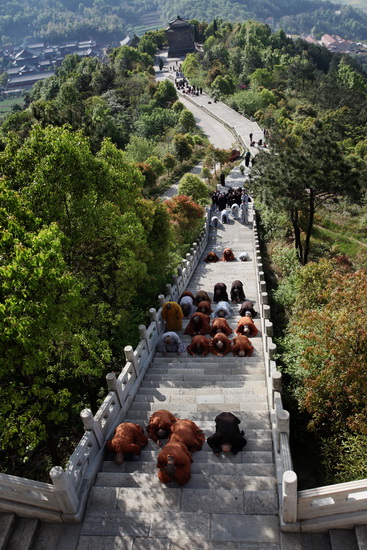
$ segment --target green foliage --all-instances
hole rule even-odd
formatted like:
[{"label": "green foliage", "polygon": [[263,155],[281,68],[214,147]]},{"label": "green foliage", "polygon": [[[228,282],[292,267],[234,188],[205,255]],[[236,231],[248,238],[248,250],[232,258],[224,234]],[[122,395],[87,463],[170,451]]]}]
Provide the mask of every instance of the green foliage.
[{"label": "green foliage", "polygon": [[367,436],[364,434],[352,434],[342,430],[339,434],[329,438],[325,438],[322,443],[322,450],[323,464],[326,474],[326,482],[332,484],[354,481],[366,478],[367,474],[367,466],[365,458],[367,450]]},{"label": "green foliage", "polygon": [[208,203],[208,188],[206,184],[201,180],[201,178],[193,174],[187,173],[181,179],[178,186],[178,191],[180,195],[185,195],[192,198],[196,203],[204,205]]},{"label": "green foliage", "polygon": [[174,149],[177,156],[180,161],[181,162],[190,158],[192,154],[192,148],[188,141],[187,137],[184,135],[180,134],[176,134],[174,138]]}]

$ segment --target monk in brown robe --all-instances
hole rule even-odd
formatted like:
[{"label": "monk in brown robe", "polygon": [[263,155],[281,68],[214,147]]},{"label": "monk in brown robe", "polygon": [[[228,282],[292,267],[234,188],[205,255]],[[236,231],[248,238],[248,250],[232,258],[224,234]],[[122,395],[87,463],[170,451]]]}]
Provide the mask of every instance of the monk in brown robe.
[{"label": "monk in brown robe", "polygon": [[217,303],[221,301],[226,301],[228,302],[229,300],[227,292],[227,288],[225,284],[221,282],[215,284],[213,294],[214,294],[213,301]]},{"label": "monk in brown robe", "polygon": [[197,312],[204,313],[202,314],[210,315],[212,312],[210,302],[205,301],[201,301],[198,305],[197,308]]},{"label": "monk in brown robe", "polygon": [[194,304],[198,306],[201,303],[199,302],[205,301],[209,303],[210,305],[211,301],[211,300],[209,296],[206,291],[202,290],[201,290],[197,292],[194,300]]},{"label": "monk in brown robe", "polygon": [[205,440],[205,436],[195,423],[189,420],[179,420],[171,426],[171,435],[168,442],[158,455],[157,467],[159,470],[158,474],[159,480],[163,483],[168,483],[176,479],[179,485],[183,485],[189,481],[191,477],[191,461],[192,463],[191,453],[200,450]]},{"label": "monk in brown robe", "polygon": [[161,315],[166,324],[166,331],[177,331],[182,330],[182,320],[184,316],[181,308],[179,304],[175,302],[167,302],[163,304]]},{"label": "monk in brown robe", "polygon": [[231,297],[231,300],[236,303],[238,303],[241,301],[245,300],[245,294],[243,288],[243,283],[239,280],[235,280],[232,284],[230,293]]},{"label": "monk in brown robe", "polygon": [[173,423],[175,423],[178,419],[170,411],[164,410],[158,410],[150,416],[149,423],[146,429],[149,437],[159,445],[163,444],[159,441],[162,439],[168,438],[170,434],[170,429]]},{"label": "monk in brown robe", "polygon": [[207,263],[214,263],[220,261],[219,257],[213,252],[209,252],[211,253],[208,253],[204,261]]},{"label": "monk in brown robe", "polygon": [[243,302],[239,311],[239,315],[242,316],[248,316],[247,313],[248,311],[251,315],[251,317],[255,317],[257,314],[258,313],[254,310],[253,303],[253,302],[249,300],[247,300]]},{"label": "monk in brown robe", "polygon": [[209,345],[209,349],[211,353],[217,356],[224,356],[231,351],[231,342],[224,333],[217,333],[211,340]]},{"label": "monk in brown robe", "polygon": [[256,336],[258,334],[258,330],[250,316],[246,316],[244,317],[240,317],[242,318],[238,321],[238,325],[235,331],[237,335],[243,335],[247,336],[252,337]]},{"label": "monk in brown robe", "polygon": [[245,336],[240,335],[240,336],[235,337],[232,341],[232,351],[234,356],[238,356],[243,357],[247,356],[249,357],[253,354],[254,348],[251,343],[249,339]]},{"label": "monk in brown robe", "polygon": [[141,448],[147,446],[148,440],[144,433],[143,429],[139,424],[125,422],[119,425],[115,430],[114,436],[112,440],[107,441],[107,450],[116,452],[115,461],[116,464],[122,464],[126,453],[130,453],[136,455],[141,455]]},{"label": "monk in brown robe", "polygon": [[223,252],[223,253],[222,257],[220,261],[224,261],[227,262],[232,261],[236,261],[236,259],[234,255],[232,250],[229,248],[225,248]]},{"label": "monk in brown robe", "polygon": [[188,290],[184,290],[180,296],[178,301],[180,302],[182,298],[187,296],[191,298],[192,298],[192,299],[194,303],[195,298],[192,292]]},{"label": "monk in brown robe", "polygon": [[192,338],[191,344],[187,347],[186,351],[192,356],[196,355],[203,356],[203,357],[208,355],[209,353],[209,346],[210,340],[205,337],[206,336],[201,335],[197,335]]},{"label": "monk in brown robe", "polygon": [[212,323],[212,327],[210,333],[210,335],[215,336],[219,331],[227,336],[228,336],[233,333],[233,329],[229,326],[227,321],[223,318],[215,318]]},{"label": "monk in brown robe", "polygon": [[186,334],[193,336],[200,334],[202,335],[209,334],[211,328],[210,325],[210,317],[202,313],[195,312],[192,316],[184,332]]}]

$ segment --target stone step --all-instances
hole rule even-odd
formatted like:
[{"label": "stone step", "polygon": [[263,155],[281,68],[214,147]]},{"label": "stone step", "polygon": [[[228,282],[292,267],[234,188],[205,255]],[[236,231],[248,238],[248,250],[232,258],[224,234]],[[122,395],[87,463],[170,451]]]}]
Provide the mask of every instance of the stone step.
[{"label": "stone step", "polygon": [[228,354],[224,357],[219,357],[212,354],[205,357],[201,357],[197,356],[193,357],[187,354],[180,355],[168,353],[165,357],[160,353],[156,353],[152,362],[152,366],[159,364],[171,363],[186,364],[194,363],[196,364],[207,363],[210,365],[217,364],[224,365],[229,364],[239,366],[263,363],[264,362],[257,357],[253,356],[244,358],[235,356]]},{"label": "stone step", "polygon": [[[209,457],[207,462],[195,462],[195,454],[193,457],[194,461],[191,465],[191,474],[220,475],[228,475],[233,476],[237,475],[246,476],[274,476],[274,465],[263,463],[241,463],[225,462],[225,457],[216,457],[213,452],[213,459],[211,462]],[[136,460],[126,461],[121,465],[117,465],[113,460],[106,460],[103,464],[102,473],[108,473],[113,475],[128,474],[134,474],[138,475],[147,474],[153,475],[156,471],[156,463],[159,450],[158,448],[154,460],[143,462],[140,457]],[[105,482],[101,483],[97,481],[96,485],[111,485]]]},{"label": "stone step", "polygon": [[[272,442],[272,434],[270,429],[245,429],[243,426],[243,420],[239,427],[245,431],[245,435],[248,442],[246,448],[248,451],[248,445],[253,442],[255,445],[255,442]],[[199,428],[203,431],[206,437],[207,437],[213,434],[215,430],[215,426],[214,421],[199,421],[198,424]],[[145,429],[149,423],[141,419],[137,419],[131,421],[141,425]],[[148,443],[157,446],[150,438]]]},{"label": "stone step", "polygon": [[250,478],[247,483],[242,477],[237,485],[228,475],[223,485],[220,485],[222,475],[214,482],[202,487],[197,487],[193,478],[182,488],[175,482],[169,485],[160,483],[157,475],[148,477],[143,481],[144,485],[114,487],[110,486],[94,486],[91,491],[89,502],[89,512],[101,509],[113,510],[118,509],[128,513],[137,512],[163,512],[168,511],[184,513],[188,512],[238,514],[276,514],[276,497],[275,482],[270,489],[256,490],[250,489],[253,485]]},{"label": "stone step", "polygon": [[[240,382],[261,382],[265,384],[264,376],[260,374],[234,375],[223,373],[218,369],[218,372],[213,374],[205,374],[201,372],[194,373],[190,370],[186,371],[183,370],[180,374],[171,374],[169,368],[165,374],[169,374],[170,382],[180,381],[201,380],[203,377],[205,381],[217,382],[215,381]],[[144,382],[151,381],[159,381],[164,380],[168,377],[160,374],[148,371],[144,378]]]},{"label": "stone step", "polygon": [[215,373],[219,370],[222,372],[227,372],[230,374],[260,374],[265,375],[265,367],[263,361],[249,364],[249,363],[241,365],[230,363],[224,363],[220,364],[207,362],[207,363],[200,362],[199,364],[195,359],[184,363],[163,363],[159,361],[153,363],[148,370],[148,372],[154,373],[163,369],[170,371],[181,371],[202,370],[209,373]]},{"label": "stone step", "polygon": [[[216,457],[211,449],[205,441],[202,450],[193,453],[193,461],[198,464],[204,464],[208,463],[215,464],[273,464],[273,458],[272,451],[265,451],[261,450],[257,451],[248,451],[244,450],[234,455],[230,454],[226,455],[222,454],[220,457]],[[136,456],[130,461],[138,464],[140,462],[156,462],[158,453],[160,449],[157,446],[149,448],[150,447],[143,448],[139,457]]]},{"label": "stone step", "polygon": [[16,516],[11,532],[6,545],[4,548],[7,550],[30,550],[32,547],[39,521],[37,518],[26,518]]},{"label": "stone step", "polygon": [[[252,403],[256,402],[260,404],[266,403],[266,390],[265,387],[263,392],[255,393],[256,392],[237,393],[235,396],[230,393],[229,394],[221,393],[202,394],[196,395],[192,393],[182,395],[178,394],[174,394],[166,396],[165,402],[170,405],[175,406],[180,403],[203,403],[207,402],[218,403],[226,403],[240,400],[242,402]],[[137,405],[140,404],[163,403],[162,397],[151,394],[146,394],[136,394],[134,403]]]},{"label": "stone step", "polygon": [[367,526],[365,525],[358,525],[355,527],[355,531],[359,550],[367,550]]},{"label": "stone step", "polygon": [[170,366],[162,365],[156,365],[147,371],[146,379],[151,375],[157,376],[158,375],[180,376],[184,375],[203,376],[203,377],[210,376],[217,376],[219,372],[222,375],[227,377],[232,376],[247,376],[249,380],[265,380],[265,370],[264,366],[257,365],[257,366],[251,368],[247,366],[237,367],[239,366],[228,366],[223,368],[216,365],[205,366],[192,364],[185,365],[174,365]]},{"label": "stone step", "polygon": [[360,550],[358,544],[355,531],[354,529],[333,529],[329,531],[332,550]]},{"label": "stone step", "polygon": [[236,394],[245,395],[267,395],[267,388],[263,386],[248,387],[246,384],[246,387],[227,388],[209,387],[196,387],[194,391],[191,387],[185,388],[175,387],[165,388],[165,395],[151,387],[140,387],[137,395],[153,396],[162,401],[162,402],[167,401],[170,396],[179,395],[192,395],[193,393],[198,396],[203,395],[238,395]]},{"label": "stone step", "polygon": [[0,513],[0,550],[6,550],[7,542],[11,534],[14,522],[15,522],[15,514],[11,513],[7,513],[3,512],[5,513]]},{"label": "stone step", "polygon": [[[87,512],[81,532],[82,536],[77,550],[82,550],[83,536],[110,537],[145,537],[161,539],[167,539],[176,543],[176,548],[185,548],[196,549],[205,547],[213,549],[212,542],[216,541],[216,549],[225,548],[223,543],[227,541],[241,541],[241,550],[244,548],[243,543],[252,543],[265,545],[267,550],[275,550],[276,546],[271,547],[271,544],[279,545],[279,537],[278,517],[274,514],[239,514],[180,512],[169,511],[137,512],[126,513],[120,510],[110,510],[97,509]],[[139,503],[144,501],[144,494],[140,493]],[[232,494],[227,492],[227,499],[232,500]],[[166,548],[157,545],[146,548]],[[204,500],[210,501],[210,497]]]},{"label": "stone step", "polygon": [[[257,412],[251,411],[245,414],[245,411],[240,411],[232,410],[232,412],[241,419],[241,427],[247,435],[247,430],[251,429],[255,430],[260,429],[258,430],[270,429],[270,422],[269,413],[261,411]],[[214,420],[218,413],[218,411],[205,411],[192,413],[189,415],[180,415],[179,411],[170,411],[174,414],[181,418],[188,418],[196,423],[201,427],[201,422],[209,421],[214,424]],[[127,422],[134,422],[138,423],[144,421],[146,426],[148,424],[150,415],[147,411],[129,411],[125,420]]]},{"label": "stone step", "polygon": [[[162,409],[170,410],[175,416],[184,417],[196,412],[205,411],[212,411],[223,412],[223,408],[230,409],[242,410],[247,412],[252,411],[268,411],[268,406],[266,401],[252,401],[247,398],[243,399],[228,396],[227,400],[225,400],[223,395],[221,399],[214,396],[213,399],[203,398],[201,401],[198,396],[196,403],[187,403],[179,400],[168,403],[159,402],[155,403],[133,402],[130,409],[130,413],[137,411],[141,412],[142,411],[152,413]],[[173,408],[175,412],[171,411]],[[179,410],[179,415],[177,412]]]}]

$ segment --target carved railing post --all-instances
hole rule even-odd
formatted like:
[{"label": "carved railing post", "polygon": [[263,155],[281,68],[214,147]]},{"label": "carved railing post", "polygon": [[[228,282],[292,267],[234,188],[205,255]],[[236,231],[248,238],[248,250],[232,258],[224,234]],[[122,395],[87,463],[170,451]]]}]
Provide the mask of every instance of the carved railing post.
[{"label": "carved railing post", "polygon": [[138,366],[135,355],[134,356],[134,351],[132,346],[125,346],[124,351],[126,359],[126,361],[130,362],[133,366],[135,373],[136,376],[138,376],[139,367]]},{"label": "carved railing post", "polygon": [[282,373],[279,371],[274,371],[271,373],[272,379],[272,407],[274,410],[274,404],[275,392],[277,392],[281,394],[282,390]]},{"label": "carved railing post", "polygon": [[104,444],[104,438],[101,429],[100,425],[95,421],[93,413],[90,409],[83,409],[80,414],[81,420],[82,418],[83,426],[85,431],[89,430],[93,432],[96,438],[98,444],[101,449]]},{"label": "carved railing post", "polygon": [[283,475],[282,485],[283,489],[282,515],[282,519],[284,523],[296,523],[297,519],[297,476],[294,471],[290,470],[291,471],[285,471]]},{"label": "carved railing post", "polygon": [[63,513],[73,515],[77,513],[79,504],[79,499],[77,494],[72,484],[71,479],[67,476],[65,472],[61,466],[55,466],[50,470],[49,474],[53,484],[57,500]]}]

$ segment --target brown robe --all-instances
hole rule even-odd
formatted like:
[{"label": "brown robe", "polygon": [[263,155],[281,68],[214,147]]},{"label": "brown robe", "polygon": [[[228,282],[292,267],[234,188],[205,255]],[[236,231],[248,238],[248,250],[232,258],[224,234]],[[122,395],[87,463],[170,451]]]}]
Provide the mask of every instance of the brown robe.
[{"label": "brown robe", "polygon": [[187,420],[179,420],[171,426],[171,435],[169,441],[158,455],[157,468],[159,469],[158,476],[162,483],[168,483],[172,481],[172,477],[167,474],[166,470],[168,461],[168,457],[173,457],[175,470],[174,477],[179,484],[183,485],[188,482],[191,477],[191,470],[190,465],[192,461],[191,453],[200,450],[205,441],[205,437],[203,433],[194,422]]},{"label": "brown robe", "polygon": [[[230,352],[231,350],[231,342],[224,333],[217,333],[210,342],[209,347],[211,353],[217,356],[223,356]],[[223,345],[222,349],[218,349],[217,345],[219,341],[223,342],[224,346]]]},{"label": "brown robe", "polygon": [[248,311],[251,313],[252,317],[255,317],[257,314],[253,307],[253,303],[249,300],[246,300],[241,306],[239,313],[240,316],[246,316],[246,312]]},{"label": "brown robe", "polygon": [[208,315],[213,312],[212,311],[211,307],[210,302],[206,301],[202,301],[198,304],[197,308],[197,312],[203,313],[207,315]]},{"label": "brown robe", "polygon": [[150,416],[149,423],[146,429],[148,435],[153,441],[157,442],[159,438],[158,437],[157,432],[160,430],[164,430],[166,433],[166,437],[168,437],[170,433],[170,429],[173,423],[175,423],[178,419],[170,411],[166,410],[158,410]]},{"label": "brown robe", "polygon": [[232,341],[232,351],[234,356],[238,355],[238,351],[243,351],[245,355],[243,356],[247,356],[250,357],[254,351],[254,347],[252,345],[250,341],[247,337],[243,335],[244,336],[239,336],[235,337]]},{"label": "brown robe", "polygon": [[131,453],[135,455],[141,455],[141,448],[147,445],[148,441],[147,437],[145,436],[143,428],[138,424],[126,422],[121,424],[116,427],[113,439],[106,442],[108,451],[113,451],[117,453]]},{"label": "brown robe", "polygon": [[[195,312],[192,316],[184,332],[184,333],[189,335],[194,336],[198,334],[203,334],[201,335],[209,334],[211,328],[210,325],[210,320],[209,316],[202,313]],[[195,324],[194,319],[199,318],[199,323]]]},{"label": "brown robe", "polygon": [[213,294],[214,294],[213,299],[214,302],[217,303],[221,301],[226,301],[228,302],[229,300],[227,292],[227,288],[225,284],[221,282],[215,284]]},{"label": "brown robe", "polygon": [[[237,335],[243,335],[253,337],[257,335],[258,334],[258,330],[253,321],[251,317],[244,316],[246,317],[240,317],[242,318],[238,321],[238,325],[235,331]],[[246,325],[249,327],[250,331],[248,334],[244,334],[244,326]]]},{"label": "brown robe", "polygon": [[205,301],[209,303],[210,305],[211,301],[211,300],[209,296],[206,291],[202,290],[201,290],[197,292],[195,297],[194,302],[195,305],[199,305],[201,303],[199,302]]},{"label": "brown robe", "polygon": [[233,333],[233,331],[226,320],[222,318],[216,318],[213,320],[212,327],[210,333],[213,337],[214,336],[219,332],[220,332],[228,336]]},{"label": "brown robe", "polygon": [[[206,338],[202,335],[197,335],[192,338],[191,344],[187,347],[186,351],[192,356],[196,354],[203,356],[207,356],[209,352],[209,344],[210,340]],[[200,347],[201,349],[201,353],[197,354],[197,348]]]},{"label": "brown robe", "polygon": [[230,293],[232,301],[237,303],[246,299],[245,294],[243,288],[243,284],[240,280],[235,280],[232,284]]},{"label": "brown robe", "polygon": [[192,298],[192,299],[194,303],[195,298],[192,292],[187,290],[185,290],[185,292],[184,290],[180,296],[178,301],[180,302],[183,297],[188,296]]},{"label": "brown robe", "polygon": [[204,261],[207,263],[214,263],[220,261],[219,257],[213,252],[209,252],[211,253],[208,253]]},{"label": "brown robe", "polygon": [[226,262],[231,261],[235,261],[236,259],[234,255],[232,250],[229,248],[225,248],[223,252],[223,253],[222,257],[220,261],[224,261]]}]

